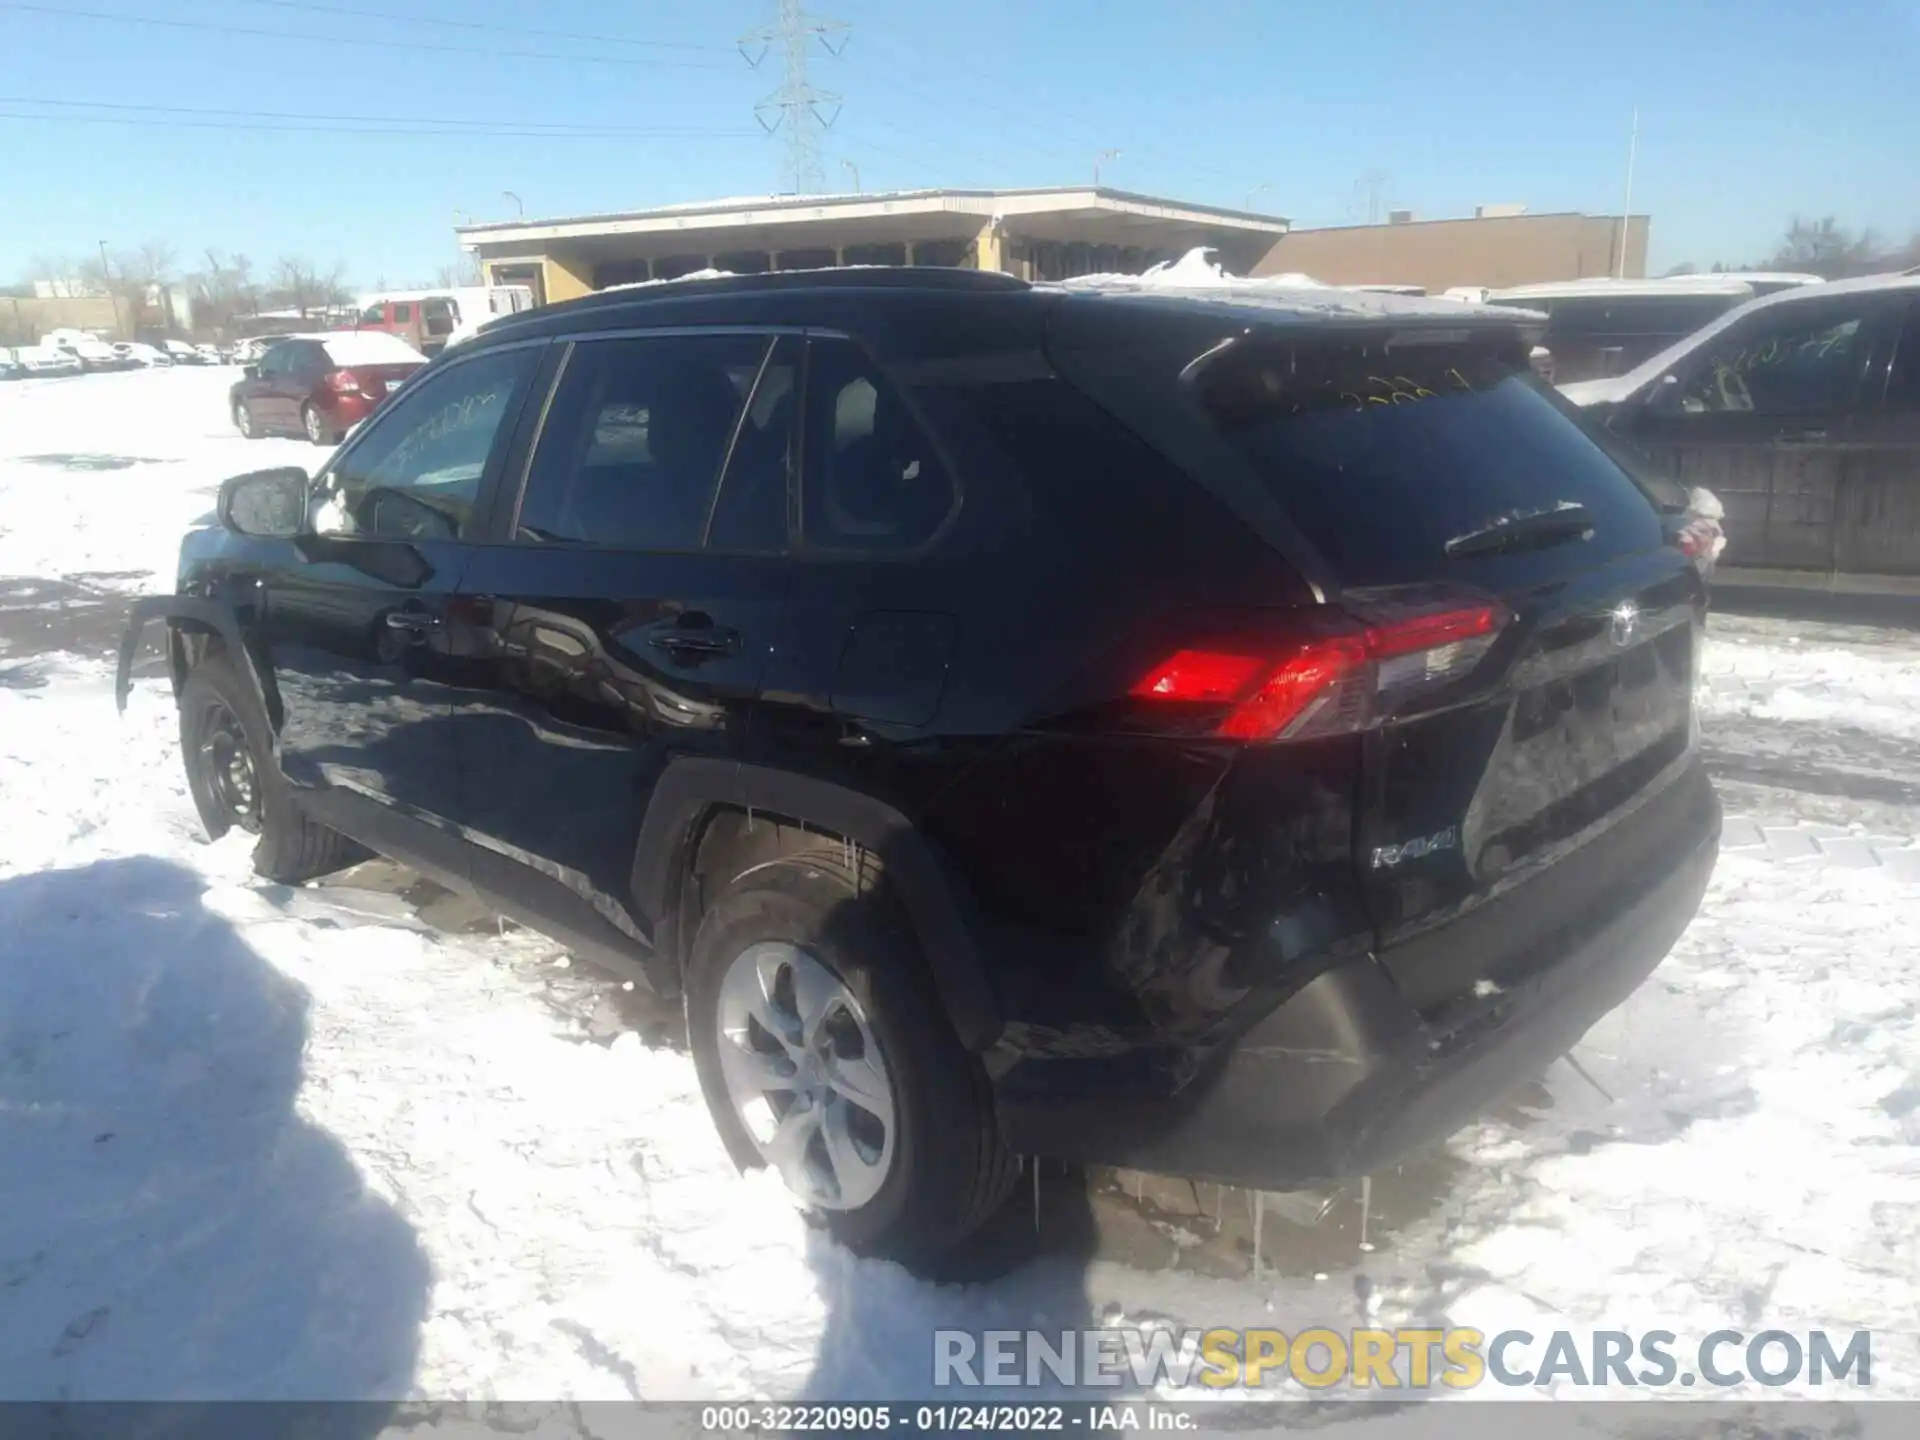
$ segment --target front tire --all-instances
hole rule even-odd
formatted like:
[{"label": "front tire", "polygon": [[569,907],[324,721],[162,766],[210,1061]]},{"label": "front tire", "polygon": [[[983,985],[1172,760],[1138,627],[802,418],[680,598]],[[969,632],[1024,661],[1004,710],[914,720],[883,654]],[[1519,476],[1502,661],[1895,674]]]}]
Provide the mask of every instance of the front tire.
[{"label": "front tire", "polygon": [[340,833],[309,819],[300,811],[278,770],[272,750],[269,723],[250,680],[240,674],[224,654],[207,655],[188,675],[178,696],[181,744],[191,793],[210,838],[216,840],[235,827],[256,835],[252,868],[263,878],[294,885],[336,871],[365,859],[369,853]]},{"label": "front tire", "polygon": [[701,919],[689,956],[685,1004],[691,1047],[708,1108],[732,1157],[743,1169],[772,1164],[813,1216],[855,1252],[925,1266],[956,1246],[998,1210],[1017,1175],[1017,1162],[1001,1141],[989,1085],[979,1059],[964,1049],[941,1009],[910,928],[875,877],[877,861],[863,856],[864,874],[851,869],[840,846],[808,851],[754,868],[728,886]]},{"label": "front tire", "polygon": [[253,417],[249,404],[243,400],[235,403],[232,409],[232,417],[236,428],[243,438],[250,440],[262,438],[262,434]]}]

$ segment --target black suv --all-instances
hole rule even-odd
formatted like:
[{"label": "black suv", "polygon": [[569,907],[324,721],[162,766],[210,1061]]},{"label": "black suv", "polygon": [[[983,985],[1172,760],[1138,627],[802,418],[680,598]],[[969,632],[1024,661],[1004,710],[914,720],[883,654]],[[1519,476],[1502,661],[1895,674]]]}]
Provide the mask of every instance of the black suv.
[{"label": "black suv", "polygon": [[436,360],[311,478],[295,469],[229,480],[215,526],[186,537],[176,594],[142,603],[124,645],[120,687],[142,621],[165,617],[191,791],[210,831],[254,830],[261,874],[294,883],[381,851],[684,1003],[690,1045],[718,1128],[741,1165],[768,1163],[855,1248],[924,1261],[968,1234],[1005,1198],[1021,1154],[1104,1162],[1270,1188],[1371,1171],[1448,1132],[1566,1051],[1656,965],[1693,916],[1716,856],[1719,807],[1697,756],[1690,701],[1705,595],[1656,504],[1537,381],[1514,318],[1369,297],[1051,289],[984,272],[824,271],[680,283],[587,297],[498,322]]}]

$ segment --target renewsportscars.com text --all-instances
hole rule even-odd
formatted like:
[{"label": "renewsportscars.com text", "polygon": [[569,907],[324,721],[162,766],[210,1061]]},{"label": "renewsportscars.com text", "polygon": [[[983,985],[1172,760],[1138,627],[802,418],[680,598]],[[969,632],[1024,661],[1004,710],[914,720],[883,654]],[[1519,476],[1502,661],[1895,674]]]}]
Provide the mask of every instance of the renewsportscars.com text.
[{"label": "renewsportscars.com text", "polygon": [[1333,1330],[1315,1327],[1291,1335],[1275,1329],[1094,1329],[1057,1332],[935,1330],[932,1379],[936,1388],[1095,1387],[1250,1389],[1292,1384],[1311,1389],[1474,1389],[1489,1384],[1511,1387],[1711,1387],[1813,1385],[1863,1389],[1871,1386],[1871,1333],[1718,1330],[1694,1341],[1663,1330],[1574,1333],[1427,1328]]}]

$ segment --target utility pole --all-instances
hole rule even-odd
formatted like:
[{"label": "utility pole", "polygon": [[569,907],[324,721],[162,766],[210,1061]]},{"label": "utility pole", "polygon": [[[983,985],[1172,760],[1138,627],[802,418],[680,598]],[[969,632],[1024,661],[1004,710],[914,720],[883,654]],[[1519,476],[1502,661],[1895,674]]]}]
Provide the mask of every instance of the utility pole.
[{"label": "utility pole", "polygon": [[[102,284],[112,307],[114,331],[118,334],[121,324],[117,297],[113,289],[110,275],[106,242],[102,238],[98,243],[100,255]],[[132,328],[130,324],[128,338],[132,338]]]},{"label": "utility pole", "polygon": [[842,159],[840,163],[843,168],[850,173],[854,194],[860,194],[862,190],[858,166],[852,160]]},{"label": "utility pole", "polygon": [[1374,169],[1364,173],[1357,183],[1357,187],[1365,190],[1367,197],[1367,224],[1377,224],[1380,218],[1381,200],[1391,176],[1383,170]]},{"label": "utility pole", "polygon": [[1122,152],[1117,149],[1107,149],[1100,152],[1095,158],[1093,164],[1093,184],[1096,189],[1100,184],[1100,172],[1102,163],[1108,160],[1120,158]]},{"label": "utility pole", "polygon": [[809,51],[815,39],[829,55],[837,57],[844,52],[849,27],[845,22],[810,15],[799,0],[777,0],[777,22],[740,38],[739,50],[750,66],[757,68],[771,46],[778,44],[783,54],[783,84],[755,105],[755,115],[769,135],[785,128],[788,149],[786,167],[794,194],[816,193],[823,188],[820,157],[819,132],[831,127],[839,115],[843,97],[813,86],[806,75]]},{"label": "utility pole", "polygon": [[524,218],[524,206],[520,196],[516,193],[511,191],[502,191],[502,197],[512,201],[516,207],[517,218]]},{"label": "utility pole", "polygon": [[1626,184],[1618,252],[1616,259],[1616,278],[1624,278],[1626,267],[1634,171],[1637,148],[1637,136],[1638,122],[1637,105],[1633,108],[1626,176]]}]

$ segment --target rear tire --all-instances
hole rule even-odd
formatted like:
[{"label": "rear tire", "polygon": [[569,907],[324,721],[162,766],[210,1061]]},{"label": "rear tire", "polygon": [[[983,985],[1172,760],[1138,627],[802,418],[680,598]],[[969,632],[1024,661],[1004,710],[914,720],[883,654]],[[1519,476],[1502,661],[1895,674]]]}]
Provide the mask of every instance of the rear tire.
[{"label": "rear tire", "polygon": [[[832,977],[815,983],[842,997],[839,1013],[828,1004],[819,1031],[852,1025],[878,1048],[878,1070],[887,1093],[865,1117],[844,1110],[844,1088],[826,1100],[861,1121],[863,1154],[884,1153],[884,1179],[851,1188],[864,1202],[849,1209],[797,1192],[811,1215],[853,1251],[924,1268],[961,1242],[1000,1209],[1018,1174],[1017,1161],[1001,1140],[990,1086],[978,1058],[963,1048],[941,1008],[912,931],[876,878],[877,861],[863,856],[864,874],[857,876],[836,844],[753,867],[726,887],[700,920],[689,955],[685,1005],[692,1052],[709,1110],[730,1153],[742,1170],[768,1164],[769,1156],[749,1128],[750,1117],[783,1119],[810,1108],[786,1040],[763,1041],[753,1057],[795,1073],[795,1092],[771,1090],[756,1110],[750,1084],[741,1094],[729,1078],[721,1047],[740,1044],[721,1029],[737,1005],[726,981],[737,964],[797,953]],[[812,1171],[837,1170],[823,1123],[808,1152]],[[888,1111],[884,1151],[874,1114]]]},{"label": "rear tire", "polygon": [[232,412],[233,420],[236,428],[243,438],[253,440],[262,438],[262,433],[255,422],[247,402],[243,401],[235,403]]},{"label": "rear tire", "polygon": [[188,675],[178,697],[181,744],[191,793],[210,838],[217,840],[235,826],[257,834],[252,866],[259,876],[282,883],[296,884],[343,869],[368,857],[370,853],[347,837],[304,816],[276,767],[267,717],[250,680],[239,673],[224,654],[207,655]]},{"label": "rear tire", "polygon": [[323,446],[333,446],[339,443],[339,433],[329,426],[325,418],[312,403],[308,402],[302,405],[301,415],[303,430],[310,442]]}]

